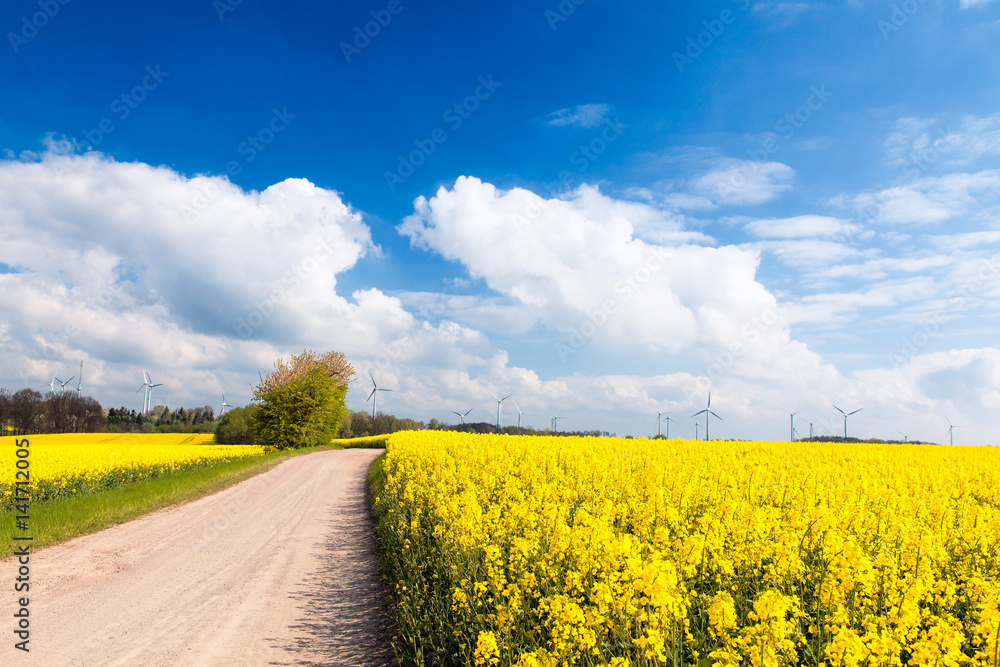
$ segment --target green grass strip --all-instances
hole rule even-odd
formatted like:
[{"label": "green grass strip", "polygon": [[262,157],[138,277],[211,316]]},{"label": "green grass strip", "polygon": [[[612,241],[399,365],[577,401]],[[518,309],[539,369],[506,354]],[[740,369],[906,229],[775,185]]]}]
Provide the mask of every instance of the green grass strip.
[{"label": "green grass strip", "polygon": [[[277,451],[262,455],[170,474],[100,492],[62,498],[30,506],[27,532],[15,530],[16,511],[0,511],[0,525],[5,534],[29,535],[34,538],[29,544],[33,550],[124,523],[156,510],[173,505],[192,501],[216,492],[271,469],[286,457],[342,447],[330,446]],[[13,539],[0,540],[0,558],[11,556],[15,548]]]}]

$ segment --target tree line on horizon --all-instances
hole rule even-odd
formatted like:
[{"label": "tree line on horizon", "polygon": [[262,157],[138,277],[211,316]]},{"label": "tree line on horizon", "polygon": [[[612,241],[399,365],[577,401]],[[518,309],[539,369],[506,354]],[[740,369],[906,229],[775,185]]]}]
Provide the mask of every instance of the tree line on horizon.
[{"label": "tree line on horizon", "polygon": [[213,407],[209,406],[171,411],[167,406],[159,405],[145,414],[123,407],[106,409],[93,397],[77,395],[71,392],[52,393],[46,396],[36,390],[28,388],[14,392],[0,387],[0,435],[30,435],[56,433],[119,432],[213,432],[216,424]]}]

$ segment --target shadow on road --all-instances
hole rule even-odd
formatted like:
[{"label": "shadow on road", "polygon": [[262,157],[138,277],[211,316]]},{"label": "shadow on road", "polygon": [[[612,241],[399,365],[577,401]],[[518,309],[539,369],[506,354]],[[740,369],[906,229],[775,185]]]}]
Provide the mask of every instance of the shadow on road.
[{"label": "shadow on road", "polygon": [[289,625],[296,637],[292,643],[282,642],[281,648],[295,655],[290,662],[274,664],[358,666],[370,667],[397,665],[391,647],[395,627],[385,612],[391,597],[379,573],[372,515],[367,499],[365,470],[346,480],[344,495],[338,504],[338,514],[329,518],[326,542],[315,545],[320,564],[290,597],[300,602],[304,615]]}]

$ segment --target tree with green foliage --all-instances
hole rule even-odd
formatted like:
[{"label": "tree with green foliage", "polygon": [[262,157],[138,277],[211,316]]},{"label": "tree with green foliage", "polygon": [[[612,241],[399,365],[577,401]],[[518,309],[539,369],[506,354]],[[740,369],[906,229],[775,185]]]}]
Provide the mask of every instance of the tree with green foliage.
[{"label": "tree with green foliage", "polygon": [[273,449],[299,448],[327,444],[335,437],[341,422],[347,413],[345,402],[348,384],[356,372],[342,353],[331,351],[318,356],[312,350],[306,350],[300,355],[293,355],[288,363],[281,359],[274,364],[274,371],[267,374],[258,385],[253,387],[256,404],[251,421],[258,443]]},{"label": "tree with green foliage", "polygon": [[231,409],[222,416],[215,430],[215,441],[220,444],[229,444],[250,445],[257,444],[256,435],[253,426],[254,413],[259,409],[257,405]]}]

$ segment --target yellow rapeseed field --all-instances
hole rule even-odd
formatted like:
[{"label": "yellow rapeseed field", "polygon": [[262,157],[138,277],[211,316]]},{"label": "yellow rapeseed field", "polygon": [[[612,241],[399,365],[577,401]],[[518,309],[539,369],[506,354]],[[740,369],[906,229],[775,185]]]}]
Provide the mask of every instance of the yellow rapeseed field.
[{"label": "yellow rapeseed field", "polygon": [[[100,491],[164,474],[262,454],[264,448],[257,446],[215,445],[211,434],[123,434],[92,433],[88,434],[61,434],[28,436],[30,453],[28,459],[29,486],[32,503],[64,496]],[[17,471],[16,442],[26,436],[4,436],[0,440],[0,508],[9,509],[13,504],[13,491]]]},{"label": "yellow rapeseed field", "polygon": [[362,437],[338,439],[333,439],[330,444],[337,445],[347,448],[383,448],[391,435],[386,434],[380,435]]},{"label": "yellow rapeseed field", "polygon": [[371,477],[380,544],[398,597],[395,613],[401,632],[397,650],[404,663],[489,666],[584,665],[1000,665],[1000,449],[901,445],[678,441],[469,435],[443,432],[409,432],[392,435],[382,467]]}]

